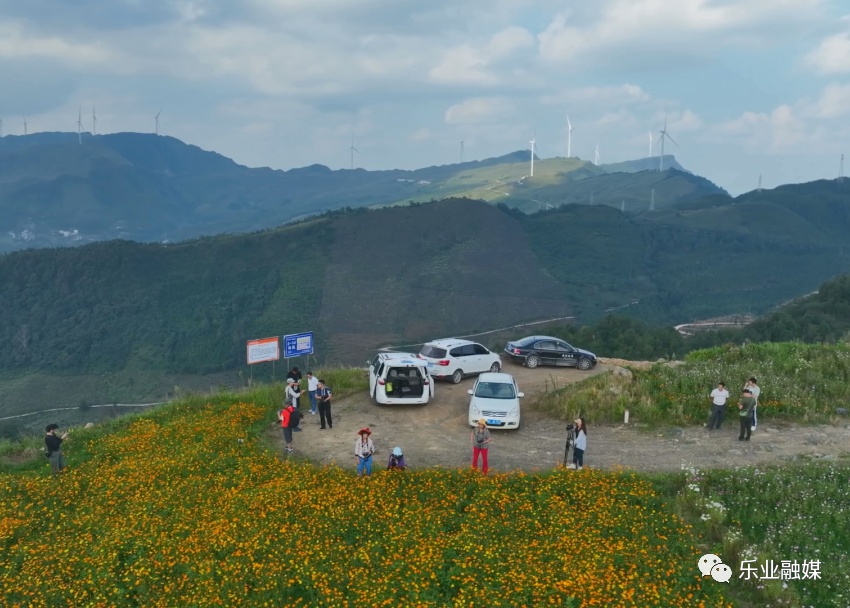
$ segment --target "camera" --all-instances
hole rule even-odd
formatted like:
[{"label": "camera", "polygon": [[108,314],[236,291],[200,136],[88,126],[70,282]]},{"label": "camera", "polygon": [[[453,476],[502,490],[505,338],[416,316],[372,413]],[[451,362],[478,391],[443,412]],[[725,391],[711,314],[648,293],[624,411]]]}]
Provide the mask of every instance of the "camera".
[{"label": "camera", "polygon": [[566,426],[566,430],[568,431],[571,431],[575,429],[575,424],[569,424]]}]

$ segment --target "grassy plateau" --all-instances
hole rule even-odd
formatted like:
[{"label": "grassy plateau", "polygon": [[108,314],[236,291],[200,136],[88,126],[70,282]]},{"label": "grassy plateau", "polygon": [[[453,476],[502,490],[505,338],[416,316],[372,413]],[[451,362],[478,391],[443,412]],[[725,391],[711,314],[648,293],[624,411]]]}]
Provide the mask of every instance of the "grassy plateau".
[{"label": "grassy plateau", "polygon": [[[347,471],[280,456],[280,446],[268,435],[282,392],[281,385],[263,385],[246,392],[192,395],[140,415],[118,418],[91,429],[74,429],[65,447],[70,469],[53,481],[37,438],[0,444],[6,464],[0,475],[0,595],[7,606],[574,606],[692,607],[697,606],[846,606],[850,581],[843,566],[850,558],[850,528],[845,515],[850,465],[841,463],[709,471],[685,470],[676,474],[650,476],[620,472],[553,470],[534,474],[514,473],[486,477],[470,470],[426,469],[378,473],[362,480]],[[740,352],[697,352],[685,366],[652,369],[649,378],[670,372],[669,403],[691,399],[684,379],[710,360],[728,374],[738,369]],[[741,560],[767,561],[818,560],[819,579],[745,580],[737,577]],[[736,573],[728,585],[700,576],[696,562],[703,553],[717,553]],[[362,369],[321,371],[338,396],[364,389]],[[782,415],[794,415],[800,405],[794,399],[774,406]],[[598,389],[591,378],[575,394]]]}]

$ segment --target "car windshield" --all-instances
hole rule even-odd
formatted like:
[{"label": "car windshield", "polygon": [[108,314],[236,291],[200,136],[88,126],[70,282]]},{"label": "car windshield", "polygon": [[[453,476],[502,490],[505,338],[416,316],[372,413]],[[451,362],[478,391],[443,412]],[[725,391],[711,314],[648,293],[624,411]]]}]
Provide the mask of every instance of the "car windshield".
[{"label": "car windshield", "polygon": [[446,356],[446,350],[433,345],[425,344],[420,351],[420,355],[424,357],[430,358],[441,359]]},{"label": "car windshield", "polygon": [[475,397],[498,399],[514,399],[516,396],[513,385],[505,383],[485,382],[479,382],[475,391]]}]

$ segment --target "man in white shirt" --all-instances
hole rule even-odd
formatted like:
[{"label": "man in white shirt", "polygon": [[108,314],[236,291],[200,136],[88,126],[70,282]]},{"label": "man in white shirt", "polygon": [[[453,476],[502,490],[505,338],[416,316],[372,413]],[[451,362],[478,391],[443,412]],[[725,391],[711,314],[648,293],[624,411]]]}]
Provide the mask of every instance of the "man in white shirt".
[{"label": "man in white shirt", "polygon": [[758,405],[760,392],[760,388],[757,383],[757,379],[751,376],[744,386],[744,389],[749,389],[755,401],[755,405],[752,412],[752,424],[751,431],[755,431],[757,424],[757,415],[756,413]]},{"label": "man in white shirt", "polygon": [[317,411],[316,391],[318,390],[318,378],[315,377],[312,371],[308,371],[306,375],[307,380],[308,384],[308,393],[310,401],[311,407],[310,415],[315,415]]},{"label": "man in white shirt", "polygon": [[725,413],[726,403],[730,396],[725,384],[726,383],[720,382],[715,389],[711,392],[710,397],[712,400],[712,411],[708,426],[708,430],[720,429]]}]

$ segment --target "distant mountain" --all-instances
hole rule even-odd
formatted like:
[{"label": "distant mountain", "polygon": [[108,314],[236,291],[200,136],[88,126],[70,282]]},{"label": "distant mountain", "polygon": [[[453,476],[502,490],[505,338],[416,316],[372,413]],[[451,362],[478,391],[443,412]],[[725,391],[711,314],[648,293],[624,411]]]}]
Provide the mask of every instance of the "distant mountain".
[{"label": "distant mountain", "polygon": [[661,169],[675,169],[676,171],[690,173],[676,161],[674,156],[665,154],[662,163],[659,157],[650,157],[617,163],[605,164],[599,166],[608,173],[635,173],[645,171],[658,171]]},{"label": "distant mountain", "polygon": [[[142,241],[178,241],[197,236],[258,230],[342,207],[381,206],[462,196],[503,203],[529,213],[569,203],[621,205],[623,200],[631,213],[647,208],[654,189],[657,209],[723,191],[706,180],[676,170],[629,173],[640,168],[643,161],[598,167],[575,158],[538,160],[531,178],[528,150],[488,159],[405,171],[332,170],[320,164],[286,171],[246,168],[222,156],[166,136],[132,133],[93,136],[84,133],[80,145],[77,133],[41,133],[25,136],[0,137],[0,253],[30,247],[61,246],[118,238]],[[677,167],[672,157],[664,163]]]}]

